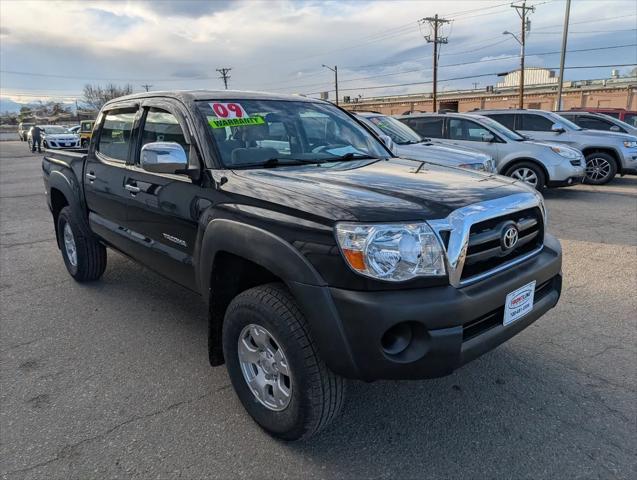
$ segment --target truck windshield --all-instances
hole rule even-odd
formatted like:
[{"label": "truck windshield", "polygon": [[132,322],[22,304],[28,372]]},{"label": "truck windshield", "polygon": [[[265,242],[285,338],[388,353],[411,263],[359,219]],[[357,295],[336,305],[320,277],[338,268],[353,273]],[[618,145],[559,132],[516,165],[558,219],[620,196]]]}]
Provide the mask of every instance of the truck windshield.
[{"label": "truck windshield", "polygon": [[209,131],[219,151],[224,166],[231,168],[266,167],[294,164],[318,163],[369,158],[387,158],[389,154],[378,140],[345,113],[330,104],[304,101],[237,99],[233,100],[208,100],[198,102],[198,107],[205,117]]},{"label": "truck windshield", "polygon": [[383,133],[391,138],[393,142],[399,145],[405,145],[419,143],[423,142],[423,138],[415,132],[409,127],[403,123],[391,117],[385,116],[375,116],[373,117],[363,117],[365,118],[374,125]]}]

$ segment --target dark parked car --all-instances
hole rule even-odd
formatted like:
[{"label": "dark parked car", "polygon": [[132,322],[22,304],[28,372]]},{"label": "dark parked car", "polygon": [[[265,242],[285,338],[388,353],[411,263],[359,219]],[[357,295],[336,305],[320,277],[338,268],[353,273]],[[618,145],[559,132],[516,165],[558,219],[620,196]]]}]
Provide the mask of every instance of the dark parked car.
[{"label": "dark parked car", "polygon": [[302,97],[226,91],[155,92],[123,97],[107,103],[99,114],[88,150],[47,152],[43,160],[44,181],[59,246],[68,272],[79,283],[98,279],[106,270],[107,246],[125,253],[129,257],[203,296],[209,307],[209,359],[212,365],[226,364],[232,384],[244,407],[260,426],[276,437],[290,440],[308,437],[325,427],[337,414],[343,402],[345,379],[420,379],[446,375],[517,334],[556,305],[562,288],[560,243],[546,232],[546,211],[541,195],[519,181],[484,173],[394,157],[375,134],[343,110],[327,102]]}]

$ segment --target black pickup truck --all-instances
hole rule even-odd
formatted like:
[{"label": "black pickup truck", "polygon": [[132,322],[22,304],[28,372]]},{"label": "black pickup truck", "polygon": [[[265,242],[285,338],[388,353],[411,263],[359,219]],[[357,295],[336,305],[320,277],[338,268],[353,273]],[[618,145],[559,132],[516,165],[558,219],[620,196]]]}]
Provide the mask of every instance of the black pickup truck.
[{"label": "black pickup truck", "polygon": [[209,359],[212,365],[226,364],[233,385],[244,407],[260,426],[276,437],[290,440],[310,437],[334,419],[343,403],[345,379],[419,379],[443,376],[514,336],[557,304],[561,291],[561,246],[546,230],[546,212],[541,194],[510,178],[395,157],[376,135],[347,112],[329,103],[305,97],[230,91],[198,91],[190,92],[153,92],[119,98],[105,105],[98,116],[88,150],[46,152],[42,166],[48,202],[66,269],[79,282],[97,280],[105,271],[109,246],[160,274],[202,295],[209,307]]}]

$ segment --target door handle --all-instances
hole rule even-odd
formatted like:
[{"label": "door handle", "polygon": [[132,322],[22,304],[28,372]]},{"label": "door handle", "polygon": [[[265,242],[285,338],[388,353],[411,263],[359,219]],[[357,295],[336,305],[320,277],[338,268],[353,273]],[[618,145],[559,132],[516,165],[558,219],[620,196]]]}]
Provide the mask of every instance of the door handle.
[{"label": "door handle", "polygon": [[125,187],[125,189],[132,193],[138,193],[142,190],[138,187],[130,184],[126,184]]},{"label": "door handle", "polygon": [[92,172],[88,172],[90,173],[86,173],[86,177],[91,181],[94,181],[96,179],[96,175]]}]

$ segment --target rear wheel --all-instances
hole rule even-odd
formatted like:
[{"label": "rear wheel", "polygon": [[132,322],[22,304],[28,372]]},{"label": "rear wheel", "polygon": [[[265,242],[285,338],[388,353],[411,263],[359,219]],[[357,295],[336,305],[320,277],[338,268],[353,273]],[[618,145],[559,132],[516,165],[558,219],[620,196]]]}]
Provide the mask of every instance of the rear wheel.
[{"label": "rear wheel", "polygon": [[339,414],[344,398],[345,380],[330,371],[319,356],[315,345],[310,335],[307,322],[287,289],[281,284],[269,284],[250,289],[238,295],[231,303],[226,313],[223,326],[223,349],[229,375],[235,390],[245,409],[262,428],[275,437],[287,440],[295,440],[312,436],[328,425]]},{"label": "rear wheel", "polygon": [[600,185],[610,182],[615,176],[617,172],[617,165],[613,157],[608,154],[600,152],[595,152],[587,155],[586,159],[585,182],[589,184]]},{"label": "rear wheel", "polygon": [[539,166],[530,162],[522,162],[514,165],[508,169],[505,175],[509,176],[517,180],[519,180],[533,187],[538,190],[542,190],[546,183],[545,174]]},{"label": "rear wheel", "polygon": [[60,211],[57,226],[58,244],[61,249],[65,265],[70,275],[78,282],[83,282],[95,280],[101,277],[105,270],[107,261],[106,248],[89,233],[84,232],[80,225],[73,216],[71,208],[67,206]]}]

